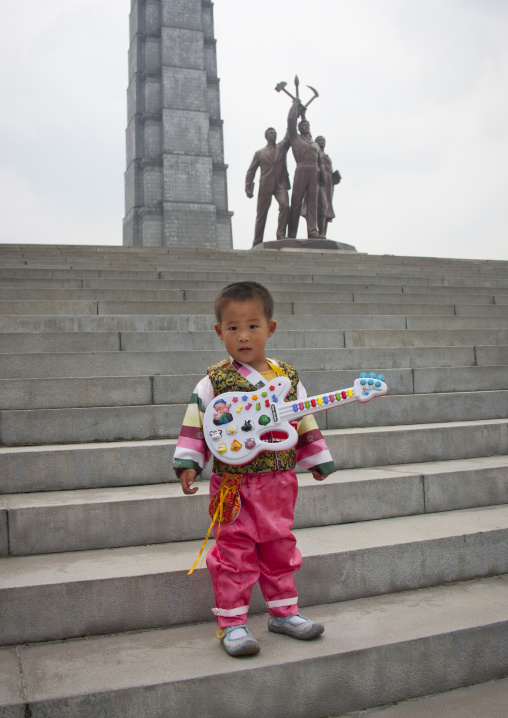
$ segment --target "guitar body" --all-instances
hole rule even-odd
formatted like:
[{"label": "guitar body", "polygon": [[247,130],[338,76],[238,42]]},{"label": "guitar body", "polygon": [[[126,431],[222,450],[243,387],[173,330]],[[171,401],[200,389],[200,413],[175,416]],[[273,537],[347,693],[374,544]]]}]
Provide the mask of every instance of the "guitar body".
[{"label": "guitar body", "polygon": [[222,462],[235,467],[249,463],[262,451],[278,452],[287,450],[296,445],[298,438],[295,424],[303,416],[350,403],[354,401],[367,402],[375,397],[386,394],[387,387],[382,376],[377,377],[375,373],[367,374],[363,373],[354,383],[353,387],[292,402],[284,402],[291,388],[291,381],[286,377],[278,376],[265,386],[252,392],[234,391],[222,394],[214,399],[208,406],[205,412],[203,424],[204,437],[212,454]]}]

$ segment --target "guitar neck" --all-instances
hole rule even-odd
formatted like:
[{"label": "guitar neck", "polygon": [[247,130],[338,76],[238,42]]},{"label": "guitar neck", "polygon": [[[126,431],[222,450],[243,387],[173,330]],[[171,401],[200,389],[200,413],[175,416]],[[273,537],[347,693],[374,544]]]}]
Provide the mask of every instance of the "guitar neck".
[{"label": "guitar neck", "polygon": [[317,395],[300,400],[286,403],[277,409],[280,420],[297,420],[311,414],[330,409],[336,406],[343,405],[357,401],[359,399],[355,396],[354,387],[337,390],[330,393]]},{"label": "guitar neck", "polygon": [[337,390],[330,393],[322,394],[291,402],[287,402],[276,409],[280,420],[297,420],[305,416],[338,406],[342,406],[357,401],[364,403],[378,396],[382,396],[387,393],[387,388],[382,375],[376,376],[374,372],[368,375],[364,373],[354,383],[352,387]]}]

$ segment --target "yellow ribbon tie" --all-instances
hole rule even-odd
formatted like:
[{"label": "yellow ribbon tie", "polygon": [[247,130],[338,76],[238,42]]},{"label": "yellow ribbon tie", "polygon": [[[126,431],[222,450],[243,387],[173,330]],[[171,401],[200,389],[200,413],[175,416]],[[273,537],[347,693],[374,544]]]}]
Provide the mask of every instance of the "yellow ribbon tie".
[{"label": "yellow ribbon tie", "polygon": [[[223,510],[224,502],[228,494],[232,489],[226,486],[220,490],[220,496],[218,504],[205,538],[203,544],[195,561],[187,575],[191,575],[199,562],[208,540],[213,527],[216,522],[218,516],[219,530],[217,537],[218,538],[223,517]],[[209,552],[209,550],[202,559],[204,560]]]}]

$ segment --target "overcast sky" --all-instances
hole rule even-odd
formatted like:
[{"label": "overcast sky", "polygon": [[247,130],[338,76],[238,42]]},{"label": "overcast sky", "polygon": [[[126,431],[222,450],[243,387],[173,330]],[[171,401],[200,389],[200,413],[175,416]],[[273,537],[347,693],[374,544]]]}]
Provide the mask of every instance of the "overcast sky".
[{"label": "overcast sky", "polygon": [[[252,243],[256,201],[245,198],[244,176],[255,150],[264,146],[264,130],[273,124],[283,137],[290,99],[273,88],[284,79],[292,92],[295,73],[299,75],[303,99],[311,96],[305,85],[313,85],[321,94],[307,111],[313,135],[322,134],[327,138],[327,151],[343,178],[334,195],[335,218],[327,235],[371,254],[396,254],[508,260],[508,1],[502,0],[303,0],[215,0],[215,23],[229,193],[235,249],[248,249]],[[125,139],[129,0],[5,0],[0,5],[0,75],[3,112],[0,116],[0,242],[18,243],[121,244],[124,203]],[[271,209],[265,239],[275,238],[276,203]]]}]

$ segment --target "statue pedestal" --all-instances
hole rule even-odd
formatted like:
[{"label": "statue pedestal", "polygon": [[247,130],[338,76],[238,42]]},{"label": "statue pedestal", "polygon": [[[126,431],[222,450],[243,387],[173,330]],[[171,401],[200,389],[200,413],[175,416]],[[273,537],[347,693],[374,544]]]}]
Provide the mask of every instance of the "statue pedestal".
[{"label": "statue pedestal", "polygon": [[287,238],[279,240],[263,242],[250,248],[253,250],[304,250],[356,252],[356,248],[351,245],[323,238],[309,239]]}]

